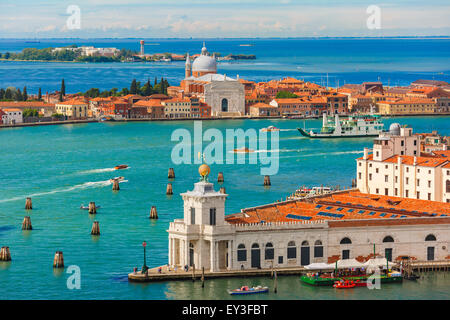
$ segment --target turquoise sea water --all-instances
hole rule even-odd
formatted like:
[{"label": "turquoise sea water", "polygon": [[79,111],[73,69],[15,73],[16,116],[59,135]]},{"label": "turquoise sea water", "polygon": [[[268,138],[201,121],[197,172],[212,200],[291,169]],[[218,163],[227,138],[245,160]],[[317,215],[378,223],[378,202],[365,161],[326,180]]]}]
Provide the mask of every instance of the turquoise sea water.
[{"label": "turquoise sea water", "polygon": [[[198,282],[172,282],[145,284],[129,284],[126,276],[136,266],[142,266],[142,241],[148,241],[148,255],[147,264],[152,267],[167,263],[168,238],[166,230],[173,219],[182,217],[182,201],[179,193],[192,189],[198,178],[197,165],[172,165],[170,152],[176,143],[169,140],[174,129],[181,128],[192,130],[194,123],[185,121],[173,122],[100,123],[4,129],[0,130],[0,246],[10,246],[12,263],[0,263],[0,298],[5,299],[184,299],[229,298],[225,290],[245,284],[270,284],[269,278],[208,280],[203,291]],[[363,148],[371,146],[371,139],[308,140],[300,137],[295,127],[303,126],[303,121],[285,120],[234,120],[230,121],[203,121],[203,129],[216,128],[225,133],[226,128],[258,129],[272,125],[281,128],[279,149],[280,167],[278,174],[271,177],[272,188],[264,189],[259,165],[212,165],[211,180],[215,182],[219,171],[224,173],[225,181],[223,185],[229,195],[226,205],[226,214],[239,212],[241,208],[269,203],[286,196],[300,186],[333,185],[349,186],[355,175],[355,158],[361,156]],[[271,294],[260,298],[316,299],[355,298],[398,299],[449,298],[450,282],[448,276],[437,274],[430,277],[431,281],[407,282],[401,285],[386,285],[386,290],[376,291],[365,290],[361,295],[350,291],[336,292],[332,290],[306,287],[300,284],[297,277],[279,277],[279,295]],[[411,117],[384,120],[386,126],[395,121],[412,126],[416,132],[438,131],[443,134],[450,135],[449,117]],[[54,253],[59,250],[64,252],[65,266],[76,265],[81,268],[81,290],[68,290],[65,284],[69,274],[53,271],[52,264]],[[174,196],[165,196],[168,167],[174,167],[176,178],[173,182]],[[79,209],[81,204],[87,205],[90,200],[102,207],[96,216],[89,216],[87,212]],[[127,181],[120,184],[121,190],[113,193],[107,180],[118,175],[124,176]],[[25,232],[21,230],[22,219],[30,214],[34,230]],[[100,222],[101,236],[97,238],[91,237],[90,230],[94,219]],[[159,220],[151,222],[148,218],[152,204],[157,207]],[[33,211],[25,212],[24,206],[27,195],[33,198]],[[320,120],[308,120],[305,127],[320,128]],[[131,168],[121,171],[112,171],[113,166],[127,163]]]},{"label": "turquoise sea water", "polygon": [[[218,63],[218,71],[232,77],[238,75],[242,78],[254,81],[266,81],[291,76],[324,85],[328,84],[333,87],[347,83],[361,83],[365,81],[381,81],[386,85],[406,85],[418,79],[432,79],[450,82],[450,38],[434,39],[399,39],[395,38],[367,39],[346,39],[320,38],[318,39],[207,39],[206,44],[209,52],[218,52],[223,55],[232,54],[254,54],[258,59]],[[87,90],[93,87],[105,89],[129,87],[133,77],[142,82],[156,78],[166,77],[172,85],[177,85],[184,77],[184,62],[162,63],[103,63],[97,64],[81,63],[33,62],[20,62],[0,61],[0,87],[14,86],[20,88],[27,87],[29,93],[37,93],[38,88],[42,87],[42,92],[59,90],[61,79],[65,78],[66,92],[73,93]],[[43,39],[38,43],[28,43],[24,40],[16,40],[0,39],[0,52],[18,52],[27,47],[60,47],[74,44],[101,47],[125,48],[139,51],[139,39]],[[199,54],[203,44],[203,39],[146,39],[146,53],[161,53],[168,52],[180,54]]]}]

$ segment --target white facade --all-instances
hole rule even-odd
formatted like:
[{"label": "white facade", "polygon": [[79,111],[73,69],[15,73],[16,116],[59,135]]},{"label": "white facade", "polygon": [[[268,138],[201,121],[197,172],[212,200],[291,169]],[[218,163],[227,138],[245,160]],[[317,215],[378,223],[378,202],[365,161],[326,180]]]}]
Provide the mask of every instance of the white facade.
[{"label": "white facade", "polygon": [[214,116],[226,116],[227,114],[240,116],[245,114],[245,90],[243,85],[238,80],[228,80],[225,76],[223,81],[212,81],[204,86],[205,90],[204,94],[205,98],[205,103],[211,106],[211,114]]},{"label": "white facade", "polygon": [[23,123],[23,115],[21,110],[19,109],[3,109],[4,114],[2,116],[2,123],[6,125],[12,125],[20,123]]},{"label": "white facade", "polygon": [[445,168],[449,162],[446,158],[428,158],[415,156],[420,154],[420,145],[417,136],[412,135],[412,129],[408,128],[401,128],[401,135],[392,134],[382,135],[374,141],[373,154],[369,157],[369,150],[366,148],[362,159],[357,159],[357,187],[363,193],[436,201],[445,202],[450,202],[450,175],[447,175],[447,169]]}]

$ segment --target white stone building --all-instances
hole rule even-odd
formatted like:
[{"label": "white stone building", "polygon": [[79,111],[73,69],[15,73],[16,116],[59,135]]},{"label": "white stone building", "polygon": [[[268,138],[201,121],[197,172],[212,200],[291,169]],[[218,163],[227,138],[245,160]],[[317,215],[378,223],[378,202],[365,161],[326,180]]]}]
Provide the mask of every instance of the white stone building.
[{"label": "white stone building", "polygon": [[22,110],[21,110],[17,108],[7,108],[3,109],[2,119],[2,123],[6,125],[12,125],[20,123],[23,123],[23,115]]},{"label": "white stone building", "polygon": [[210,56],[205,46],[204,46],[200,55],[191,63],[189,54],[186,56],[185,77],[180,86],[185,96],[193,96],[197,97],[203,102],[211,106],[211,116],[240,116],[245,115],[245,89],[243,84],[237,79],[231,78],[221,74],[217,74],[217,64],[215,56]]},{"label": "white stone building", "polygon": [[[227,195],[215,191],[213,185],[204,178],[200,182],[196,183],[193,190],[182,194],[184,205],[183,218],[174,220],[169,226],[169,265],[182,267],[187,265],[213,272],[257,268],[281,268],[296,267],[316,262],[330,263],[338,259],[367,258],[373,251],[374,245],[378,254],[392,260],[407,256],[420,260],[441,260],[449,258],[448,248],[450,235],[450,205],[429,201],[422,201],[421,206],[438,213],[431,214],[408,209],[411,201],[421,201],[402,199],[396,208],[388,208],[393,198],[387,197],[376,197],[354,191],[346,191],[302,201],[290,201],[246,209],[237,214],[225,215],[225,204]],[[375,204],[384,205],[375,208]]]},{"label": "white stone building", "polygon": [[[364,193],[444,202],[450,202],[450,162],[448,156],[420,157],[420,146],[418,136],[412,135],[412,128],[400,128],[396,126],[391,126],[390,133],[381,135],[374,140],[373,153],[369,154],[367,147],[362,158],[357,159],[357,188]],[[400,129],[398,135],[396,129]]]}]

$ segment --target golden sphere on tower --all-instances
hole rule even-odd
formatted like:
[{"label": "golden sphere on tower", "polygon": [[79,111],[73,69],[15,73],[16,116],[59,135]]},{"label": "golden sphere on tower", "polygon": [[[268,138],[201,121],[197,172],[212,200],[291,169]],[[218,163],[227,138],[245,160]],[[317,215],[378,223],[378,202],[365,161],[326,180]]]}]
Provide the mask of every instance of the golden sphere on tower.
[{"label": "golden sphere on tower", "polygon": [[202,164],[199,168],[198,170],[200,175],[203,177],[208,176],[210,172],[210,167],[206,164]]}]

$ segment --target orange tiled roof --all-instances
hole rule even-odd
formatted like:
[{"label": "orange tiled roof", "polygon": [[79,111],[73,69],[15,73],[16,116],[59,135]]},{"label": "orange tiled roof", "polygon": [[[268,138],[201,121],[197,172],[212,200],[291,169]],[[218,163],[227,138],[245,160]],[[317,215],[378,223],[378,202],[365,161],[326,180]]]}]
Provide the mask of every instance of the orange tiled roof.
[{"label": "orange tiled roof", "polygon": [[54,107],[55,105],[56,104],[47,103],[40,101],[0,101],[0,108],[5,108],[12,107],[10,108],[25,107]]},{"label": "orange tiled roof", "polygon": [[[430,167],[436,167],[441,165],[449,161],[449,158],[443,157],[417,157],[416,156],[417,166]],[[393,156],[383,161],[384,162],[393,163],[397,163],[400,156],[402,163],[402,164],[411,165],[415,164],[414,163],[414,156],[396,155]]]},{"label": "orange tiled roof", "polygon": [[250,108],[276,108],[276,107],[270,105],[265,103],[255,103],[257,104],[250,105]]},{"label": "orange tiled roof", "polygon": [[245,209],[240,213],[226,216],[226,221],[231,224],[241,224],[300,221],[303,220],[307,221],[328,220],[333,221],[354,220],[377,219],[398,219],[420,217],[435,217],[450,216],[450,204],[439,202],[387,196],[364,194],[357,191],[349,191],[318,198],[312,199],[312,201],[299,200],[280,203],[275,203],[260,207]]}]

